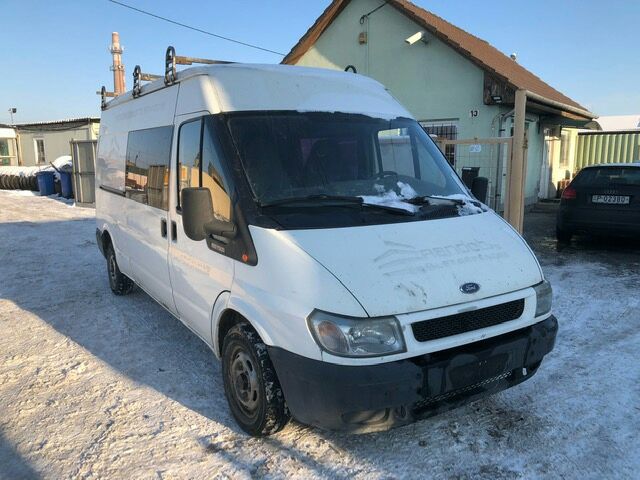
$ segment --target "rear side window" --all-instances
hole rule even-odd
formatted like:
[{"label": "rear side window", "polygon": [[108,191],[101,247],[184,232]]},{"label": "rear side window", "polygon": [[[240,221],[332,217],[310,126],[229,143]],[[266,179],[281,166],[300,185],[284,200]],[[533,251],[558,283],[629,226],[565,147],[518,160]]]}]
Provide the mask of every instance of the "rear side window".
[{"label": "rear side window", "polygon": [[126,171],[125,189],[126,197],[143,204],[164,210],[168,210],[169,180],[169,171],[173,126],[159,127],[129,132],[127,146],[125,173]]},{"label": "rear side window", "polygon": [[210,192],[215,216],[221,220],[231,220],[230,183],[222,165],[222,154],[212,117],[206,117],[182,124],[179,131],[178,164],[178,185],[177,208],[180,209],[180,189],[191,187],[201,187],[208,188]]},{"label": "rear side window", "polygon": [[573,182],[574,186],[583,187],[633,186],[640,186],[640,168],[634,167],[606,167],[602,168],[590,168],[582,170]]}]

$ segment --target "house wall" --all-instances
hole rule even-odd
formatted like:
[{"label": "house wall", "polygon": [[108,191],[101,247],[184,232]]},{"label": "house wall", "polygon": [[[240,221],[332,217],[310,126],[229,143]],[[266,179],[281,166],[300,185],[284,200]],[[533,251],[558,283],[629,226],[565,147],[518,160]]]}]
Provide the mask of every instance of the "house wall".
[{"label": "house wall", "polygon": [[[457,121],[459,139],[494,137],[499,136],[498,115],[511,109],[496,105],[484,105],[483,99],[484,70],[427,32],[427,44],[419,42],[409,46],[404,40],[423,29],[388,4],[373,13],[361,25],[360,18],[380,5],[379,0],[352,0],[307,52],[297,61],[297,65],[319,67],[342,70],[348,65],[354,65],[359,73],[370,76],[384,84],[397,99],[420,121]],[[538,131],[537,122],[532,122],[529,129],[529,146],[525,197],[527,204],[537,202],[544,135]],[[367,44],[359,44],[358,37],[361,32],[367,32]],[[477,111],[477,117],[469,115],[472,110]],[[505,135],[509,135],[509,130],[505,128]]]},{"label": "house wall", "polygon": [[42,130],[36,130],[36,127],[28,127],[28,130],[22,130],[17,127],[20,147],[20,154],[21,164],[25,166],[31,166],[36,165],[36,160],[35,139],[44,139],[45,159],[47,164],[50,162],[63,155],[70,155],[70,140],[92,140],[97,138],[99,123],[91,123],[75,129],[60,131],[51,131],[46,129],[46,125]]}]

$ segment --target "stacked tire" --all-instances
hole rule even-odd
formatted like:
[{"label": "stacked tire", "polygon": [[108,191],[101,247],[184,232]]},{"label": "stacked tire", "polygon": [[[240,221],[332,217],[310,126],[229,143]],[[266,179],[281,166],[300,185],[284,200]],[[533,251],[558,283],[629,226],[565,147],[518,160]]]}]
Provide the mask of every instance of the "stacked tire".
[{"label": "stacked tire", "polygon": [[38,191],[38,188],[36,174],[39,169],[38,167],[24,167],[2,166],[0,169],[0,189],[9,190],[25,190]]}]

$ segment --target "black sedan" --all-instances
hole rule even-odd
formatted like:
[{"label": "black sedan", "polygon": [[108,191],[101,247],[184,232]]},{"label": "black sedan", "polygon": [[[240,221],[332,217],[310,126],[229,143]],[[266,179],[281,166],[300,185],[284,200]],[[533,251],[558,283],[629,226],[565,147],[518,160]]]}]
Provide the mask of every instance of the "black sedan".
[{"label": "black sedan", "polygon": [[629,163],[627,164],[610,164],[594,165],[583,168],[565,189],[562,193],[556,228],[557,239],[562,242],[569,242],[574,234],[579,233],[622,236],[640,236],[640,163]]}]

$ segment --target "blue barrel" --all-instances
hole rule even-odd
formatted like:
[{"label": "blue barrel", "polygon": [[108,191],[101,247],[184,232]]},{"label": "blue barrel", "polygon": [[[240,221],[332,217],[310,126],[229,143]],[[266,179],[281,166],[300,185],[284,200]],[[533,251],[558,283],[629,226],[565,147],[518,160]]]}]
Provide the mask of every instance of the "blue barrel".
[{"label": "blue barrel", "polygon": [[46,196],[55,194],[54,179],[54,173],[50,171],[41,171],[37,173],[37,178],[38,188],[41,196]]},{"label": "blue barrel", "polygon": [[73,196],[72,181],[72,177],[70,172],[60,171],[61,195],[65,198],[72,198]]}]

